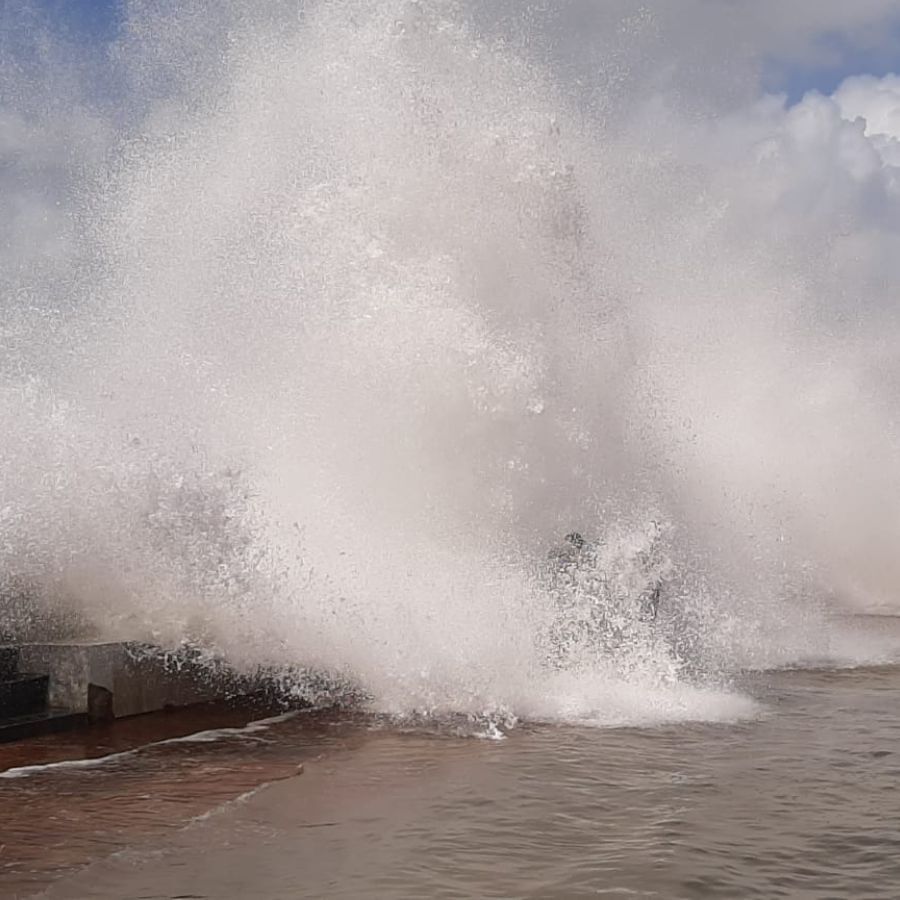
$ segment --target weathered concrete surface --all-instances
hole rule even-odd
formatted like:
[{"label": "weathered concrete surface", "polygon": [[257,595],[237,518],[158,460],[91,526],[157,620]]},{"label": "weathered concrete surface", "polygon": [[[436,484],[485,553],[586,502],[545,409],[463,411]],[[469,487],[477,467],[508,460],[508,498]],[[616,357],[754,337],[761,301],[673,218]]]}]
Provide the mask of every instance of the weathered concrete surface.
[{"label": "weathered concrete surface", "polygon": [[19,649],[19,671],[49,675],[48,706],[86,714],[95,719],[130,716],[176,706],[184,706],[220,698],[226,693],[226,685],[201,666],[185,661],[175,664],[172,659],[151,652],[146,645],[124,642],[62,642],[21,645]]}]

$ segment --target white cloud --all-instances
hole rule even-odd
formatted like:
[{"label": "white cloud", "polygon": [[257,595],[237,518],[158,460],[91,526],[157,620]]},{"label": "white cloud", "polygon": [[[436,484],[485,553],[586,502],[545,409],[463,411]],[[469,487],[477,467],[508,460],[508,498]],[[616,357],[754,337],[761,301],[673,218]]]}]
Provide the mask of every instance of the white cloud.
[{"label": "white cloud", "polygon": [[865,133],[885,163],[900,167],[900,75],[890,74],[881,78],[865,75],[850,77],[843,82],[833,96],[843,118],[849,120],[863,119]]}]

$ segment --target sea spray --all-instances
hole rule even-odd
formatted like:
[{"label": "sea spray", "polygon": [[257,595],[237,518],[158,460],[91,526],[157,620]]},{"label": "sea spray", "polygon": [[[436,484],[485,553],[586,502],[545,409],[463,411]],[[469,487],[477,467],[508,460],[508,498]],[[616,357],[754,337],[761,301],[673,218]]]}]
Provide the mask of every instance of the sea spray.
[{"label": "sea spray", "polygon": [[[823,632],[814,521],[818,492],[843,471],[843,447],[829,440],[804,319],[809,297],[802,272],[733,234],[734,189],[710,163],[688,166],[677,156],[684,123],[653,142],[626,109],[591,101],[536,49],[528,15],[512,18],[502,39],[454,3],[364,3],[352,1],[247,9],[220,3],[196,13],[134,3],[108,59],[124,85],[120,109],[85,112],[104,122],[102,148],[75,146],[58,165],[74,230],[53,258],[5,275],[0,566],[68,603],[104,634],[175,644],[196,640],[243,667],[310,665],[357,684],[379,711],[584,717],[601,723],[721,715],[722,697],[704,684],[740,666],[776,664],[804,654]],[[546,575],[546,552],[574,526],[601,545],[625,639],[600,644],[587,632],[560,656],[546,647],[563,612]],[[636,620],[642,539],[653,520],[666,526],[667,582],[657,626]],[[869,439],[878,405],[865,406],[856,419]],[[18,244],[26,244],[30,220],[18,218]],[[34,129],[53,129],[33,110]]]}]

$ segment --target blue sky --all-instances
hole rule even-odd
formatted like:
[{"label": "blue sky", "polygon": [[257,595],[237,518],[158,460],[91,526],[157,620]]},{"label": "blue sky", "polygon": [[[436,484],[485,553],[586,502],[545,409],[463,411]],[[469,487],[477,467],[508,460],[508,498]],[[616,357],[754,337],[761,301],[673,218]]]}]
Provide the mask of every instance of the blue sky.
[{"label": "blue sky", "polygon": [[767,87],[776,92],[786,91],[791,102],[795,102],[809,91],[814,90],[830,95],[847,76],[862,74],[880,76],[900,70],[900,60],[888,53],[874,54],[851,47],[837,35],[831,35],[827,42],[835,51],[840,60],[839,64],[825,67],[805,66],[770,66]]},{"label": "blue sky", "polygon": [[61,30],[70,32],[84,41],[97,41],[113,36],[119,21],[122,4],[119,0],[39,0],[39,6],[47,12],[49,20],[59,24]]}]

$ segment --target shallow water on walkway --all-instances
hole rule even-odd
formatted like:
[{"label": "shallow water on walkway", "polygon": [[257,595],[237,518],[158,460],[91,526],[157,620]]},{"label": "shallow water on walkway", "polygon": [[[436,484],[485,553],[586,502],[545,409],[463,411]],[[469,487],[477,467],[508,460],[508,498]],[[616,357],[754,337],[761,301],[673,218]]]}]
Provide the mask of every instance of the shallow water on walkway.
[{"label": "shallow water on walkway", "polygon": [[57,768],[0,781],[4,818],[0,896],[28,896],[44,888],[50,898],[216,898],[697,897],[896,898],[900,892],[900,668],[795,672],[757,676],[743,687],[761,701],[760,718],[740,723],[612,730],[523,724],[500,741],[458,737],[453,728],[405,731],[364,720],[340,720],[303,715],[246,732],[224,732],[219,739],[161,744],[87,768]]}]

